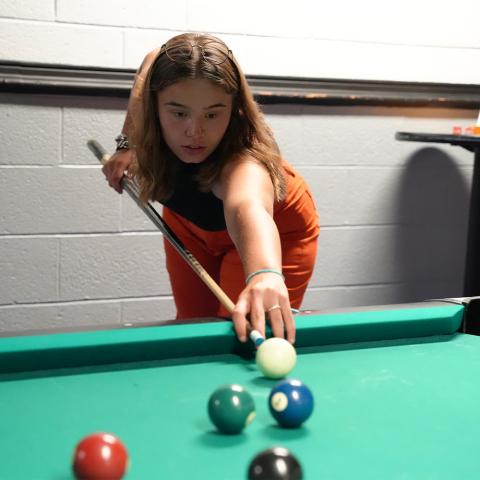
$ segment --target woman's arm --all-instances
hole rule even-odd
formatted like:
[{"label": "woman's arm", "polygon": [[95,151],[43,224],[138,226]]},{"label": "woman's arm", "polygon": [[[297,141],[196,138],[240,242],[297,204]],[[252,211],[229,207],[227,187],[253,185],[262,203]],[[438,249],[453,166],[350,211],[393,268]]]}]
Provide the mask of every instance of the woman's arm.
[{"label": "woman's arm", "polygon": [[[223,200],[226,223],[229,233],[240,255],[246,276],[263,269],[282,271],[282,256],[279,232],[273,218],[274,190],[268,171],[260,164],[252,160],[229,163],[222,172],[219,188],[213,191]],[[281,275],[270,271],[253,276],[240,294],[232,316],[237,334],[240,339],[246,338],[247,316],[252,326],[264,335],[266,314],[270,308],[278,305],[281,307],[272,309],[268,314],[274,336],[283,337],[286,330],[288,341],[295,342],[295,328],[289,300],[288,291]]]},{"label": "woman's arm", "polygon": [[[122,133],[128,138],[134,127],[135,120],[141,113],[141,107],[144,84],[147,73],[157,56],[160,49],[158,48],[147,54],[136,73],[133,86],[130,95],[126,115],[122,129]],[[104,166],[102,170],[110,186],[120,193],[122,192],[121,182],[124,174],[129,168],[134,158],[132,149],[122,149],[115,152]]]}]

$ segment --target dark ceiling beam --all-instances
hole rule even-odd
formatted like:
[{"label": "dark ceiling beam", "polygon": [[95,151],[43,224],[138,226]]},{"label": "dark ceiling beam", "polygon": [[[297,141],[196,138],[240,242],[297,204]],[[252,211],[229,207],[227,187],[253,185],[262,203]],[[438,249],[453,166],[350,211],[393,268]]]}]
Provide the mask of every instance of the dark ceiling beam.
[{"label": "dark ceiling beam", "polygon": [[[313,79],[291,77],[251,76],[247,78],[257,101],[261,104],[349,105],[439,107],[480,109],[480,85],[357,80]],[[134,71],[130,69],[93,68],[0,61],[0,92],[15,93],[95,96],[127,98],[133,81]]]}]

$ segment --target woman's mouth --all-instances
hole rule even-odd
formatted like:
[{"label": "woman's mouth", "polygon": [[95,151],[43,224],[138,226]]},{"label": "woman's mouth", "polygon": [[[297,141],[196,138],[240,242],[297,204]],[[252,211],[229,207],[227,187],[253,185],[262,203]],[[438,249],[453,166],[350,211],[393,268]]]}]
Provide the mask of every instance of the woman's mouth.
[{"label": "woman's mouth", "polygon": [[182,150],[190,155],[198,155],[202,154],[206,151],[206,147],[205,146],[197,145],[182,145]]}]

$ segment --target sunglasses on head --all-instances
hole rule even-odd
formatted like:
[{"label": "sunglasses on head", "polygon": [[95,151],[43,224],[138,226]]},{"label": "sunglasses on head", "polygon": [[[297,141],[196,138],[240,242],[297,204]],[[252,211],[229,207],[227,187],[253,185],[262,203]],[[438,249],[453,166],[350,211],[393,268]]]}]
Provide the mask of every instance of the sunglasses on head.
[{"label": "sunglasses on head", "polygon": [[192,44],[188,42],[185,42],[169,45],[168,42],[161,47],[160,55],[163,51],[170,60],[176,63],[184,63],[189,61],[193,55],[194,48],[198,48],[204,60],[214,65],[220,65],[224,63],[232,53],[224,44],[216,41],[208,41],[201,44]]}]

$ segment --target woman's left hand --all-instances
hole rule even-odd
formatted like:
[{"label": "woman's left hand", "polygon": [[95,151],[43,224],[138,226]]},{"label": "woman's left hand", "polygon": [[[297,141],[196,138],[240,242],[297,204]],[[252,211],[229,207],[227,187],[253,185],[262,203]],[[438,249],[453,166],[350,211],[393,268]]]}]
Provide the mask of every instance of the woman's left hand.
[{"label": "woman's left hand", "polygon": [[265,338],[265,327],[267,317],[271,326],[274,337],[286,338],[292,345],[295,341],[295,324],[290,305],[289,297],[287,288],[281,276],[273,273],[266,272],[253,277],[241,293],[235,306],[232,316],[236,333],[240,341],[246,341],[248,337],[248,323],[253,329],[258,330]]}]

